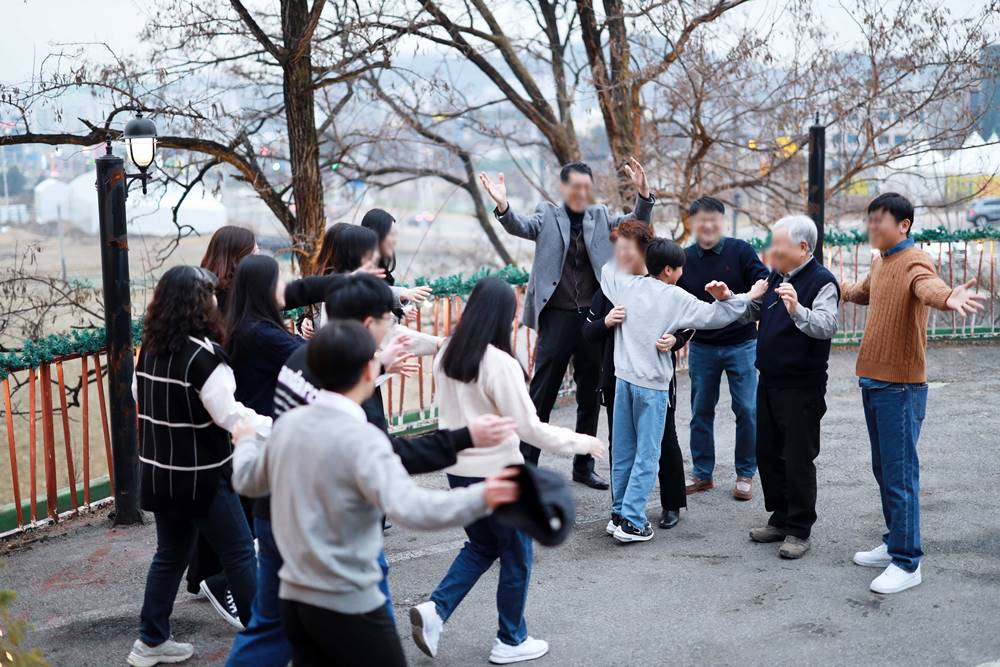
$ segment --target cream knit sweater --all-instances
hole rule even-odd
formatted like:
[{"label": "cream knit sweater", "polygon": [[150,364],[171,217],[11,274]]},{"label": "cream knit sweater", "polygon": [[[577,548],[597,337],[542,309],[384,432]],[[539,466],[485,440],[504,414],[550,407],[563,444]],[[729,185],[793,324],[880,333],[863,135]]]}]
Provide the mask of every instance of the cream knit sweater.
[{"label": "cream knit sweater", "polygon": [[500,444],[492,447],[475,447],[459,451],[457,463],[444,471],[450,474],[469,477],[483,477],[501,471],[506,465],[524,463],[519,447],[521,440],[547,451],[566,454],[584,454],[589,452],[591,438],[567,429],[541,422],[528,393],[522,368],[517,360],[494,346],[488,346],[481,363],[478,380],[468,383],[460,382],[445,375],[441,367],[441,361],[447,342],[435,358],[434,369],[439,416],[439,427],[443,429],[456,429],[466,427],[472,419],[485,413],[514,418],[517,432]]}]

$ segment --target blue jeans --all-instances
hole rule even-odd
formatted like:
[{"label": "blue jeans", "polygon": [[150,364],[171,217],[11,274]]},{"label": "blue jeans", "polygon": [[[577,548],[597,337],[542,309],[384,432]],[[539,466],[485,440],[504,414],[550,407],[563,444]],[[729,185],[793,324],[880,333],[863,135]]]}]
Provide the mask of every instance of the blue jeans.
[{"label": "blue jeans", "polygon": [[645,507],[659,471],[660,452],[669,400],[668,390],[659,390],[640,387],[620,379],[616,379],[612,441],[614,445],[611,474],[612,478],[612,512],[620,515],[641,530],[647,522]]},{"label": "blue jeans", "polygon": [[157,547],[149,568],[140,618],[140,639],[149,646],[158,646],[170,637],[170,617],[181,579],[187,566],[197,534],[202,534],[219,558],[243,622],[248,622],[256,587],[256,566],[252,536],[239,498],[224,479],[220,479],[219,487],[204,516],[165,512],[155,512]]},{"label": "blue jeans", "polygon": [[909,572],[915,571],[922,558],[920,527],[918,439],[925,413],[928,388],[926,384],[897,384],[861,379],[863,405],[871,445],[873,473],[879,486],[882,508],[887,531],[883,536],[893,563]]},{"label": "blue jeans", "polygon": [[756,339],[729,346],[702,345],[692,340],[689,346],[688,364],[691,383],[691,402],[690,445],[693,475],[704,480],[712,479],[715,465],[714,430],[715,409],[718,403],[722,372],[726,373],[736,421],[735,448],[735,469],[738,476],[753,477],[756,471],[756,415],[755,408],[757,384],[756,355]]},{"label": "blue jeans", "polygon": [[[483,574],[488,571],[496,560],[500,561],[499,579],[496,596],[498,615],[498,639],[505,644],[516,646],[523,642],[528,636],[524,612],[527,599],[533,553],[531,537],[504,524],[492,515],[474,522],[465,528],[468,540],[459,552],[445,576],[431,595],[439,616],[446,621]],[[464,487],[482,481],[482,479],[447,475],[451,488]]]},{"label": "blue jeans", "polygon": [[[274,540],[270,521],[260,518],[254,518],[254,526],[258,542],[257,593],[253,602],[251,622],[235,639],[226,664],[227,667],[284,667],[292,660],[291,648],[281,625],[279,590],[280,584],[278,573],[283,564],[283,560]],[[379,585],[387,600],[387,609],[390,618],[394,620],[392,604],[387,581],[388,565],[383,550],[378,557],[383,573],[383,578]]]}]

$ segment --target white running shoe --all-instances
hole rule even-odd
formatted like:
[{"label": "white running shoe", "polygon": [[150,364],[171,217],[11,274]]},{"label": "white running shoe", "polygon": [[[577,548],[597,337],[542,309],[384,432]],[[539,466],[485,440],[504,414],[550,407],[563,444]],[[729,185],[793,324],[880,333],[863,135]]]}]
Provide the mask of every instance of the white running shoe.
[{"label": "white running shoe", "polygon": [[908,572],[894,564],[890,564],[881,575],[877,577],[871,582],[870,590],[877,593],[886,594],[898,593],[918,585],[922,582],[922,578],[920,564],[914,572]]},{"label": "white running shoe", "polygon": [[887,549],[887,545],[883,542],[873,549],[868,551],[856,552],[853,558],[853,562],[859,566],[870,567],[884,568],[891,564],[892,560]]},{"label": "white running shoe", "polygon": [[413,639],[422,652],[431,657],[436,657],[438,646],[444,623],[437,612],[435,602],[427,601],[410,608],[411,631]]},{"label": "white running shoe", "polygon": [[549,644],[545,641],[528,636],[520,645],[512,646],[495,639],[489,658],[489,662],[495,664],[508,664],[536,659],[545,655],[549,649]]},{"label": "white running shoe", "polygon": [[151,667],[163,663],[177,663],[189,659],[195,653],[192,644],[176,642],[171,638],[152,648],[137,638],[134,643],[131,651],[127,659],[128,664],[137,667]]}]

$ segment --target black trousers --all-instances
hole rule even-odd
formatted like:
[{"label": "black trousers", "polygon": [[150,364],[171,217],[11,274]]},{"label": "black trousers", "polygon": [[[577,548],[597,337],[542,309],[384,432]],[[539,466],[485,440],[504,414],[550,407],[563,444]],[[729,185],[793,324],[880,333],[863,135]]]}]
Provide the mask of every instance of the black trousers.
[{"label": "black trousers", "polygon": [[757,413],[757,460],[766,510],[772,513],[768,524],[783,529],[787,534],[807,540],[816,519],[816,502],[817,490],[815,460],[820,450],[820,423],[826,411],[825,396],[825,384],[806,387],[783,387],[769,386],[762,380],[758,386],[756,407]]},{"label": "black trousers", "polygon": [[[600,345],[585,341],[580,333],[587,316],[587,308],[577,311],[544,309],[539,317],[538,332],[538,342],[533,376],[528,390],[540,421],[548,422],[569,363],[573,361],[573,377],[576,384],[577,415],[576,431],[583,434],[596,435],[599,416],[599,407],[597,392],[600,379],[601,349]],[[573,464],[573,473],[586,474],[594,469],[594,459],[589,455],[576,455]],[[537,465],[540,452],[538,448],[522,442],[521,451],[526,461]]]},{"label": "black trousers", "polygon": [[[203,580],[224,578],[223,569],[219,558],[206,538],[199,531],[190,557],[186,577],[188,593],[199,594],[200,584]],[[252,534],[254,525],[252,508],[254,499],[238,496]]]},{"label": "black trousers", "polygon": [[401,643],[394,623],[384,605],[371,612],[363,614],[345,614],[299,602],[282,599],[281,604],[281,616],[282,628],[292,648],[292,667],[405,667],[406,663]]},{"label": "black trousers", "polygon": [[[659,462],[658,477],[661,509],[665,511],[686,508],[686,494],[683,459],[676,431],[675,406],[671,405],[667,410],[664,434],[661,443],[661,452]],[[611,436],[613,432],[613,419],[614,389],[603,392],[608,422],[609,436],[608,453],[609,465],[613,456],[613,444]]]}]

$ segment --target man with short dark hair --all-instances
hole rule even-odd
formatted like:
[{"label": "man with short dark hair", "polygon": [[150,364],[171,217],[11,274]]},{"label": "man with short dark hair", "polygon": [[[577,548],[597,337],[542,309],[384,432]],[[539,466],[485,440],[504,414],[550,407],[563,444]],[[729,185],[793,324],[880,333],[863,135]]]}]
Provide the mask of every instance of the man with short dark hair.
[{"label": "man with short dark hair", "polygon": [[[632,214],[612,216],[605,205],[593,205],[593,175],[589,165],[578,161],[567,164],[560,170],[560,189],[564,203],[541,202],[530,216],[517,213],[508,204],[506,186],[502,172],[495,184],[484,172],[479,175],[482,184],[496,204],[494,212],[502,226],[513,235],[536,242],[536,250],[523,311],[522,323],[538,332],[534,371],[529,390],[539,418],[548,421],[568,366],[572,360],[577,402],[576,432],[596,435],[599,415],[597,392],[600,377],[601,359],[600,346],[580,336],[592,298],[599,285],[601,267],[611,258],[614,250],[608,234],[623,220],[630,216],[648,223],[654,201],[642,166],[634,158],[623,168],[638,191]],[[594,459],[588,455],[574,456],[573,480],[596,489],[607,489],[609,484],[594,471]],[[522,442],[522,452],[527,461],[537,464],[540,450]]]},{"label": "man with short dark hair", "polygon": [[[752,498],[752,480],[756,470],[755,440],[756,435],[755,397],[757,388],[756,353],[756,326],[752,323],[735,322],[718,330],[696,332],[689,344],[688,362],[691,391],[690,447],[692,460],[692,470],[687,486],[688,495],[714,488],[713,478],[715,462],[714,422],[722,375],[726,373],[736,421],[734,498],[744,501]],[[723,236],[725,206],[721,201],[712,197],[700,197],[689,206],[688,215],[696,242],[686,248],[687,260],[685,272],[677,284],[697,298],[710,303],[713,299],[705,290],[706,282],[723,281],[736,293],[746,292],[758,280],[767,276],[768,271],[751,246],[743,240]]]}]

